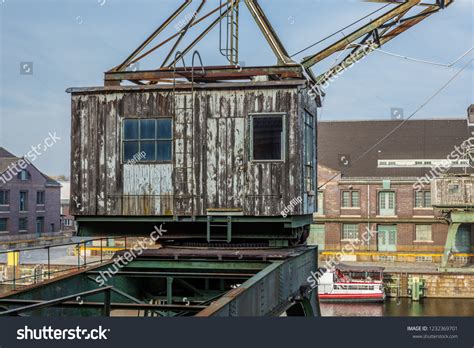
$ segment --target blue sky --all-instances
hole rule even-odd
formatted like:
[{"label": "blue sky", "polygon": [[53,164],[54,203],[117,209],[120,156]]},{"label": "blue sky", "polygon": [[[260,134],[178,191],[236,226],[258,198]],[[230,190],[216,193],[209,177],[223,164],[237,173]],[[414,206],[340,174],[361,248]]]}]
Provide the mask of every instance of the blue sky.
[{"label": "blue sky", "polygon": [[[64,92],[67,87],[98,86],[103,84],[103,72],[118,64],[166,18],[181,1],[155,0],[0,0],[0,145],[19,155],[27,153],[31,146],[43,142],[50,132],[56,132],[62,140],[37,159],[37,166],[50,175],[69,174],[70,132],[70,97]],[[329,86],[322,114],[322,120],[341,119],[390,119],[390,109],[395,107],[403,108],[406,116],[410,114],[474,56],[473,52],[452,68],[448,68],[419,63],[375,52],[339,77]],[[260,0],[261,4],[290,53],[294,53],[377,9],[383,5],[353,0]],[[382,48],[392,53],[440,63],[450,63],[474,45],[474,6],[472,0],[457,0],[452,6],[428,19]],[[467,106],[474,101],[473,64],[415,116],[419,118],[436,117],[465,117]],[[241,59],[247,66],[275,64],[275,58],[245,8],[241,9]],[[223,64],[225,60],[218,54],[218,30],[197,46],[205,65]],[[20,75],[21,62],[33,62],[33,75]],[[314,68],[316,72],[322,72],[335,61],[333,57]],[[324,47],[320,45],[295,58],[299,59]],[[155,59],[149,59],[141,67],[156,67]],[[208,0],[208,9],[216,5],[218,0]],[[187,9],[182,16],[192,11]]]}]

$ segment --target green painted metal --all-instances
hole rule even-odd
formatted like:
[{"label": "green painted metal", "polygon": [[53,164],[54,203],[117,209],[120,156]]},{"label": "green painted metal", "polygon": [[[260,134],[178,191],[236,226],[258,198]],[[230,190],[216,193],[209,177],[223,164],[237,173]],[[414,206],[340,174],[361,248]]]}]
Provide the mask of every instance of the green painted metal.
[{"label": "green painted metal", "polygon": [[310,302],[313,309],[316,308],[316,296],[312,296],[316,290],[311,289],[307,280],[311,276],[311,272],[317,271],[317,248],[308,248],[297,253],[291,258],[281,261],[275,261],[270,264],[253,277],[244,282],[237,288],[230,291],[223,296],[206,309],[197,314],[200,316],[251,316],[280,315],[293,305],[296,301],[300,301],[306,297]]},{"label": "green painted metal", "polygon": [[458,230],[462,223],[456,222],[450,224],[448,231],[446,242],[443,255],[442,258],[441,267],[446,267],[449,260],[449,257],[454,247]]},{"label": "green painted metal", "polygon": [[167,302],[168,304],[172,304],[173,302],[173,284],[174,278],[172,277],[167,277],[166,279],[167,283],[166,294],[167,298]]},{"label": "green painted metal", "polygon": [[452,211],[450,214],[450,218],[453,223],[461,223],[474,224],[474,210],[471,210],[467,211]]},{"label": "green painted metal", "polygon": [[270,264],[266,262],[231,261],[219,261],[197,260],[190,260],[192,261],[184,260],[181,261],[167,260],[141,259],[133,261],[122,268],[124,270],[132,268],[155,269],[170,269],[179,270],[177,269],[196,270],[200,269],[205,271],[214,270],[255,270],[260,271]]}]

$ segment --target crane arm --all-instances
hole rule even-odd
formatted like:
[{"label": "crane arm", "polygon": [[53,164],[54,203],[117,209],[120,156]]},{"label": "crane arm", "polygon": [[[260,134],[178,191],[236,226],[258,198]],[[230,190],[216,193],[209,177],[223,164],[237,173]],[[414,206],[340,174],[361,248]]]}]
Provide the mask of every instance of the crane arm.
[{"label": "crane arm", "polygon": [[[372,2],[395,3],[396,7],[326,48],[315,54],[305,58],[302,62],[303,67],[308,69],[335,53],[350,49],[351,51],[341,62],[331,68],[323,74],[319,75],[316,79],[317,85],[324,85],[332,78],[362,59],[394,38],[411,28],[438,11],[452,4],[455,0],[439,0],[431,4],[423,3],[419,0],[365,0]],[[422,6],[424,9],[418,13],[407,17],[408,12],[417,6]]]}]

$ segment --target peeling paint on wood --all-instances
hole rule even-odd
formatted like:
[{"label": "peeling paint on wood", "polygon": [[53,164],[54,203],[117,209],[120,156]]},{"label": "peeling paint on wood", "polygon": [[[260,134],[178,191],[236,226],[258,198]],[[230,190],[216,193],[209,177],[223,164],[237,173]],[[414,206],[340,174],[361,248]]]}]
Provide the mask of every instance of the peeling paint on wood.
[{"label": "peeling paint on wood", "polygon": [[[170,89],[117,91],[97,90],[72,94],[72,195],[79,203],[73,210],[73,214],[90,216],[165,215],[207,215],[207,209],[239,210],[246,216],[278,216],[284,207],[297,197],[304,197],[304,204],[295,208],[294,215],[311,214],[315,208],[314,196],[308,196],[304,186],[303,155],[303,143],[304,109],[308,110],[316,117],[316,102],[309,98],[303,84],[296,86],[294,82],[286,86],[279,84],[272,87],[259,87],[249,84],[246,88],[240,87],[233,90],[228,88],[196,89],[193,96],[190,90],[181,90],[175,93]],[[173,117],[173,162],[163,164],[123,164],[121,152],[121,131],[123,118],[154,118]],[[286,150],[284,162],[250,162],[249,113],[285,113],[286,131]]]}]

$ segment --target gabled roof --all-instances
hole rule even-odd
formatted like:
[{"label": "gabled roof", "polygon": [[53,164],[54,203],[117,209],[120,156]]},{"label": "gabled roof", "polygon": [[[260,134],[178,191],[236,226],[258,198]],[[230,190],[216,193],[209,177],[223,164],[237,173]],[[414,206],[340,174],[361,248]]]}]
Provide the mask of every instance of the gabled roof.
[{"label": "gabled roof", "polygon": [[8,158],[15,157],[15,156],[4,148],[2,147],[0,147],[0,158]]},{"label": "gabled roof", "polygon": [[[466,119],[431,119],[403,121],[396,120],[352,121],[320,121],[318,129],[318,158],[319,164],[341,171],[344,177],[419,177],[430,173],[431,168],[378,168],[378,160],[437,159],[443,160],[466,140],[470,137]],[[349,161],[350,165],[346,166],[341,165],[341,156],[346,156]],[[452,168],[449,173],[464,171],[464,169]],[[378,145],[373,146],[389,134],[391,134]],[[393,130],[400,125],[396,131]]]},{"label": "gabled roof", "polygon": [[[8,170],[9,166],[25,158],[21,158],[17,157],[2,147],[0,147],[0,175],[1,175],[6,171]],[[29,164],[28,165],[32,167],[40,173],[46,180],[46,185],[51,186],[61,186],[60,183],[51,178],[43,173],[30,162],[28,162]]]}]

